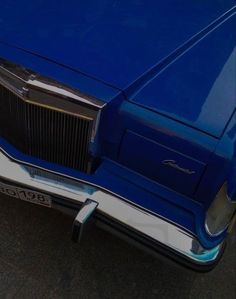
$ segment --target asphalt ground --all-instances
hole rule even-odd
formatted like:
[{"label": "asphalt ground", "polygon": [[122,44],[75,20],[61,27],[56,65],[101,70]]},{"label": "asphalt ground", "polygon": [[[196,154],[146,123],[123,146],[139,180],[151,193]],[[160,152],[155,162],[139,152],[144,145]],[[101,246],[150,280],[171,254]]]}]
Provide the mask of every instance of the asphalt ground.
[{"label": "asphalt ground", "polygon": [[73,219],[56,211],[7,197],[0,196],[0,299],[9,298],[79,298],[83,299],[90,298],[106,298],[110,299],[121,298],[143,298],[148,299],[155,298],[166,299],[170,298],[193,299],[216,298],[236,299],[236,230],[234,230],[223,258],[219,264],[212,272],[205,274],[200,274],[174,266],[152,256],[138,249],[110,234],[97,228],[85,235],[82,244],[78,245],[70,241],[71,228]]}]

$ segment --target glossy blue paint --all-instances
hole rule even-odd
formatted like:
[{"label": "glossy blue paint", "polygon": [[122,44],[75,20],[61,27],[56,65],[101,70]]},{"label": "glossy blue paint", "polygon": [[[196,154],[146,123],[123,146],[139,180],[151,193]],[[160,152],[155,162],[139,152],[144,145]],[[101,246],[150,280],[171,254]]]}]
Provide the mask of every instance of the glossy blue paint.
[{"label": "glossy blue paint", "polygon": [[132,101],[169,117],[180,121],[209,134],[218,138],[222,135],[227,124],[236,106],[235,95],[235,83],[236,65],[235,61],[236,53],[235,43],[236,37],[235,31],[236,25],[236,16],[230,18],[223,24],[204,37],[193,47],[180,57],[173,63],[169,65],[157,75],[154,79],[135,95],[133,96]]},{"label": "glossy blue paint", "polygon": [[0,57],[1,57],[16,64],[21,65],[27,68],[31,69],[40,74],[58,81],[69,86],[77,89],[86,94],[91,95],[98,99],[107,103],[117,96],[121,92],[115,88],[106,85],[80,73],[51,62],[13,47],[11,47],[0,42]]},{"label": "glossy blue paint", "polygon": [[181,45],[235,5],[235,0],[203,0],[194,2],[187,0],[172,0],[160,1],[152,0],[148,1],[142,0],[117,1],[113,0],[91,1],[83,1],[73,0],[68,4],[63,0],[35,0],[30,2],[26,0],[14,0],[1,3],[0,18],[0,39],[11,44],[75,69],[119,88],[125,88],[132,82]]},{"label": "glossy blue paint", "polygon": [[191,128],[190,127],[163,116],[152,111],[138,106],[132,103],[123,100],[122,96],[118,98],[107,106],[102,117],[100,130],[101,138],[103,141],[102,155],[108,156],[111,158],[118,159],[119,153],[119,145],[125,130],[130,130],[148,138],[185,155],[189,155],[195,159],[207,163],[217,144],[218,140]]},{"label": "glossy blue paint", "polygon": [[164,185],[189,196],[193,195],[200,178],[205,170],[206,165],[200,162],[160,144],[130,131],[127,131],[123,139],[119,156],[119,162],[155,181],[157,181],[163,185]]},{"label": "glossy blue paint", "polygon": [[218,191],[225,181],[228,183],[229,193],[231,196],[234,194],[236,186],[235,168],[236,162],[236,110],[234,113],[222,138],[218,143],[213,155],[209,160],[207,169],[205,173],[204,178],[201,182],[197,191],[195,195],[202,203],[207,209],[211,205],[212,200]]},{"label": "glossy blue paint", "polygon": [[25,155],[13,147],[3,139],[0,137],[0,148],[19,161],[34,165],[40,168],[49,170],[49,171],[61,174],[67,177],[71,177],[77,180],[84,181],[90,183],[91,187],[95,185],[100,187],[126,199],[143,208],[153,212],[155,214],[176,224],[195,235],[199,236],[203,246],[206,248],[213,248],[223,240],[224,235],[219,236],[216,238],[212,238],[207,235],[204,229],[204,210],[200,204],[191,200],[191,198],[181,195],[161,185],[147,179],[111,160],[105,159],[96,172],[91,176],[75,170],[70,169]]},{"label": "glossy blue paint", "polygon": [[[70,169],[38,159],[23,154],[8,143],[4,139],[0,138],[0,147],[11,157],[13,157],[19,161],[23,161],[29,164],[35,165],[42,168],[84,181],[88,182],[92,185],[98,185],[103,188],[111,191],[129,200],[135,198],[136,204],[145,207],[145,208],[163,216],[168,217],[171,203],[167,202],[158,195],[158,189],[156,185],[151,182],[144,180],[139,176],[133,172],[128,170],[111,160],[105,159],[102,164],[92,176],[79,171]],[[178,205],[175,203],[173,208],[179,210],[177,214],[172,213],[174,223],[175,221],[183,219],[185,228],[191,231],[195,231],[193,217],[191,211],[182,211],[182,209],[178,209]],[[176,202],[184,200],[180,195],[177,201],[175,195],[171,195],[171,199]],[[200,209],[199,205],[195,203],[192,206],[196,205],[196,209]],[[142,182],[143,187],[139,188],[139,182]],[[150,185],[145,187],[145,182]],[[167,188],[166,192],[171,194]],[[157,201],[157,195],[160,198]],[[164,189],[160,185],[159,188]],[[187,216],[184,214],[190,214]]]},{"label": "glossy blue paint", "polygon": [[[191,195],[194,200],[202,202],[203,201],[212,200],[212,194],[207,198],[196,195],[194,191],[199,183],[199,180],[194,181],[194,178],[190,176],[188,181],[189,185],[184,187],[184,178],[181,172],[173,178],[173,172],[171,168],[165,169],[165,173],[154,169],[150,166],[147,170],[147,159],[150,159],[149,165],[160,167],[160,157],[164,160],[173,159],[173,154],[178,163],[181,163],[181,156],[175,155],[176,152],[191,159],[188,162],[188,168],[195,168],[195,161],[201,165],[208,164],[217,145],[218,140],[182,124],[158,114],[150,110],[145,109],[128,102],[122,102],[121,104],[117,103],[115,118],[112,111],[114,108],[112,104],[107,110],[101,121],[101,139],[103,140],[102,149],[102,155],[119,162],[129,168],[138,170],[139,173],[153,179],[154,177],[158,183],[163,182],[164,177],[161,177],[160,172],[164,176],[169,178],[168,183],[166,180],[165,185],[170,186],[176,191],[186,194]],[[138,135],[150,140],[151,144],[156,144],[160,147],[152,146],[147,147],[144,142],[130,142],[127,144],[123,139],[127,130],[131,131]],[[198,174],[200,180],[202,175],[206,173],[208,166]],[[149,156],[140,158],[140,152],[144,153]],[[173,152],[161,150],[164,148],[171,149]],[[133,157],[138,156],[136,165]]]},{"label": "glossy blue paint", "polygon": [[[107,104],[102,112],[97,141],[92,154],[97,157],[100,163],[96,171],[89,175],[23,155],[4,140],[0,138],[0,146],[14,158],[97,185],[113,192],[140,206],[174,222],[197,236],[206,248],[212,248],[224,239],[224,233],[217,237],[210,237],[204,229],[205,213],[221,185],[226,179],[229,183],[229,193],[234,194],[235,190],[236,124],[234,78],[235,32],[233,10],[227,13],[234,5],[234,1],[229,0],[219,1],[211,0],[195,3],[185,0],[180,3],[176,0],[160,1],[101,1],[94,3],[87,1],[71,1],[70,5],[65,5],[65,1],[49,1],[37,0],[32,2],[15,0],[1,5],[0,20],[0,56],[13,62],[20,64],[102,100]],[[160,160],[175,159],[189,169],[197,169],[197,174],[185,181],[183,173],[160,165]],[[153,165],[159,170],[154,174]],[[145,154],[149,160],[141,159]],[[205,28],[212,28],[207,31],[201,31]],[[214,21],[213,27],[207,27]],[[221,22],[215,22],[220,17]]]}]

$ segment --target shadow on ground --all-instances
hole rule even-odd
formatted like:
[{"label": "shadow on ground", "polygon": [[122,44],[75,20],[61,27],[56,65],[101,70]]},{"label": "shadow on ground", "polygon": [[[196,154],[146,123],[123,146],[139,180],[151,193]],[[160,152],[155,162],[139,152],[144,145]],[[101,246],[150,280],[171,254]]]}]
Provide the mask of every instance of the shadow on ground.
[{"label": "shadow on ground", "polygon": [[165,263],[139,250],[109,234],[98,229],[94,229],[90,234],[85,237],[81,245],[72,244],[70,238],[72,219],[56,211],[1,196],[0,202],[0,298],[67,298],[113,298],[151,298],[179,298],[183,299],[190,298],[202,299],[219,298],[236,299],[236,231],[231,238],[225,254],[222,260],[215,270],[207,274],[198,274]]}]

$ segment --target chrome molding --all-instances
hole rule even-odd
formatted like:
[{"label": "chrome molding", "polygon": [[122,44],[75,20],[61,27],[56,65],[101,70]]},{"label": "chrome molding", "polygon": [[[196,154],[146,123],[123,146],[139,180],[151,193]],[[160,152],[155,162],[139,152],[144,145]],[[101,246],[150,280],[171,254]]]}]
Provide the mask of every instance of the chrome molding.
[{"label": "chrome molding", "polygon": [[21,66],[12,63],[0,57],[0,84],[10,90],[24,101],[50,109],[77,116],[81,118],[89,119],[94,121],[93,128],[92,141],[94,140],[99,121],[100,111],[105,105],[105,103],[93,97],[84,94],[79,91],[65,85],[52,79],[43,76]]},{"label": "chrome molding", "polygon": [[78,181],[55,174],[45,170],[15,162],[0,151],[0,178],[13,184],[20,185],[43,192],[62,197],[74,203],[83,204],[88,198],[98,203],[97,211],[103,215],[113,219],[136,232],[153,240],[167,247],[179,255],[181,255],[193,263],[201,265],[206,265],[215,261],[220,254],[223,244],[221,244],[212,249],[208,250],[202,247],[197,238],[174,224],[167,221],[117,196],[97,186],[92,186],[87,183]]},{"label": "chrome molding", "polygon": [[[215,237],[221,235],[222,233],[227,232],[236,214],[236,202],[232,201],[231,200],[228,196],[227,193],[227,182],[225,182],[219,190],[215,198],[208,209],[205,219],[205,229],[208,234],[212,237]],[[212,212],[212,217],[210,217]]]},{"label": "chrome molding", "polygon": [[226,232],[230,232],[232,223],[234,223],[236,219],[236,210],[234,213],[227,223],[224,228],[220,230],[216,233],[212,233],[206,221],[205,222],[205,229],[208,235],[212,237],[216,237],[221,235],[222,234]]}]

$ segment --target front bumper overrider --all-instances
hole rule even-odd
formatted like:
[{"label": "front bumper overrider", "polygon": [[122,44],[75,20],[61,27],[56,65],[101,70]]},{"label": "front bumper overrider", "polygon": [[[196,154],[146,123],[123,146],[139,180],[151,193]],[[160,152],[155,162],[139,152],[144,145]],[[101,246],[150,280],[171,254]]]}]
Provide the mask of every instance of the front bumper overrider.
[{"label": "front bumper overrider", "polygon": [[213,268],[220,258],[224,248],[224,243],[221,244],[211,249],[205,249],[196,237],[174,224],[135,205],[129,201],[109,191],[102,188],[74,178],[57,174],[47,170],[30,165],[24,163],[13,159],[4,152],[0,150],[0,180],[14,186],[19,186],[51,195],[52,199],[52,207],[67,211],[72,209],[76,214],[86,202],[88,200],[96,203],[93,218],[98,222],[104,224],[117,232],[129,237],[137,243],[145,246],[154,251],[199,271],[207,271]]}]

